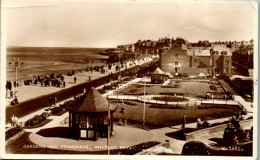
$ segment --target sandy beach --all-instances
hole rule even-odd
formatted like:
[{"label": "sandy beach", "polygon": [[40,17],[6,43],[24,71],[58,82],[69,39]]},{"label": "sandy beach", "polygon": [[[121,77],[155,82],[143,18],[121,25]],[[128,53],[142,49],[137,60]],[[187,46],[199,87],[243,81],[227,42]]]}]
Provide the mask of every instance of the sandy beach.
[{"label": "sandy beach", "polygon": [[[44,95],[56,92],[61,90],[64,89],[64,87],[56,87],[52,86],[46,87],[40,85],[42,84],[38,84],[36,85],[33,84],[29,85],[20,85],[17,89],[18,92],[16,94],[20,103],[21,102],[28,100]],[[103,68],[108,71],[104,74],[101,74],[101,72],[94,71],[92,72],[93,73],[84,71],[78,72],[74,75],[72,76],[68,76],[64,74],[64,80],[66,84],[66,86],[65,88],[67,88],[89,81],[89,75],[91,78],[91,80],[105,76],[112,72],[113,73],[117,72],[116,71],[116,65],[112,66],[111,70],[108,70],[108,67]],[[136,59],[136,64],[139,65],[152,60],[152,58],[145,58],[147,59],[138,62]],[[9,106],[12,99],[8,97],[10,97],[9,92],[7,92],[6,105],[7,106]],[[133,64],[131,67],[130,64],[132,62],[127,62],[127,68],[133,67]],[[75,75],[77,77],[77,81],[78,82],[74,83],[74,79]],[[127,69],[125,68],[121,68],[121,71],[125,69]],[[68,68],[70,67],[68,66],[67,66]],[[15,90],[15,88],[12,89]]]}]

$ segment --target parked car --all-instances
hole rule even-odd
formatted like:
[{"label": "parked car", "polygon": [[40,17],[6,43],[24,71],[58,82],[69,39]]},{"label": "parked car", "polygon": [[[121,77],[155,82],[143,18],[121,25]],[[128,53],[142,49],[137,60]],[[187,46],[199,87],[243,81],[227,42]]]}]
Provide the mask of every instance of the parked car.
[{"label": "parked car", "polygon": [[203,142],[197,141],[190,141],[186,143],[185,143],[182,150],[182,155],[210,155],[210,150],[211,152],[210,148],[207,147]]},{"label": "parked car", "polygon": [[230,126],[232,127],[227,127],[224,132],[223,137],[223,142],[228,144],[232,143],[233,144],[237,144],[241,142],[249,142],[250,140],[250,133],[246,131],[245,131],[239,127]]}]

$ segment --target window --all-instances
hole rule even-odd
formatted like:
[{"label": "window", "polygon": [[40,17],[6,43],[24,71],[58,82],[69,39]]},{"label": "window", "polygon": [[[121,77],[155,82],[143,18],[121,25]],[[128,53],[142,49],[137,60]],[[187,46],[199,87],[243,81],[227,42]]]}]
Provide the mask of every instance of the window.
[{"label": "window", "polygon": [[223,55],[227,55],[227,51],[223,51]]},{"label": "window", "polygon": [[179,56],[177,52],[175,55],[178,59]]},{"label": "window", "polygon": [[225,60],[225,64],[229,64],[229,60]]},{"label": "window", "polygon": [[178,61],[175,61],[175,66],[179,65],[178,64]]}]

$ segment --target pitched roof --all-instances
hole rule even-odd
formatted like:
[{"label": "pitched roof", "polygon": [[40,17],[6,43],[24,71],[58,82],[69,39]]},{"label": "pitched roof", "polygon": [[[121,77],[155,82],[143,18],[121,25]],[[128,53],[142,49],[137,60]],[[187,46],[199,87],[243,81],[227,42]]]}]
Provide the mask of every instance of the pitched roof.
[{"label": "pitched roof", "polygon": [[192,47],[187,50],[187,54],[193,56],[210,56],[211,55],[210,50],[209,48],[205,49],[204,47]]},{"label": "pitched roof", "polygon": [[213,51],[218,51],[220,54],[225,51],[226,53],[227,51],[227,55],[232,56],[232,54],[230,48],[226,47],[226,45],[222,45],[224,44],[220,45],[213,45],[212,47]]},{"label": "pitched roof", "polygon": [[165,74],[159,67],[157,68],[156,69],[152,74],[163,74],[164,75]]},{"label": "pitched roof", "polygon": [[[108,103],[107,99],[100,94],[94,87],[91,87],[89,91],[84,95],[81,98],[78,103],[77,103],[73,106],[67,108],[67,110],[76,112],[85,113],[92,113],[103,112],[107,112],[108,110]],[[110,104],[110,106],[111,110],[115,110],[116,108],[114,105]]]},{"label": "pitched roof", "polygon": [[172,76],[170,72],[166,72],[165,75],[170,76]]}]

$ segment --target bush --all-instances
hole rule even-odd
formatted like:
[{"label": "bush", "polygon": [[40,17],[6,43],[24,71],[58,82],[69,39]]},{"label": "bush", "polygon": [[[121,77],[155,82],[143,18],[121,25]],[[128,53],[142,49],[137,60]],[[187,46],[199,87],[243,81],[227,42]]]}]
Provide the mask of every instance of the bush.
[{"label": "bush", "polygon": [[175,105],[151,105],[148,107],[153,108],[169,109],[183,109],[183,107],[179,107]]},{"label": "bush", "polygon": [[174,84],[173,88],[180,88],[180,85],[178,84]]},{"label": "bush", "polygon": [[22,128],[19,126],[12,128],[6,131],[5,134],[5,140],[7,140],[15,135],[21,131],[22,131]]},{"label": "bush", "polygon": [[104,86],[103,89],[104,90],[112,90],[113,89],[112,85],[106,85],[108,86]]},{"label": "bush", "polygon": [[55,108],[50,108],[51,112],[52,115],[60,113],[64,110],[63,109],[62,107],[53,107]]},{"label": "bush", "polygon": [[98,89],[97,91],[101,94],[103,94],[107,92],[103,89]]},{"label": "bush", "polygon": [[160,142],[156,141],[147,141],[149,142],[144,142],[134,146],[128,148],[123,151],[122,154],[127,155],[133,155],[137,153],[142,151],[142,150],[150,148],[158,144],[160,144]]},{"label": "bush", "polygon": [[45,113],[40,114],[42,115],[37,115],[30,119],[25,122],[25,126],[27,127],[28,126],[32,126],[33,127],[40,124],[47,119],[48,115],[48,114],[44,112]]},{"label": "bush", "polygon": [[216,86],[215,85],[211,85],[208,87],[212,90],[217,90]]},{"label": "bush", "polygon": [[169,96],[165,96],[161,97],[154,97],[151,99],[163,101],[176,102],[182,102],[187,101],[189,100],[183,97]]}]

